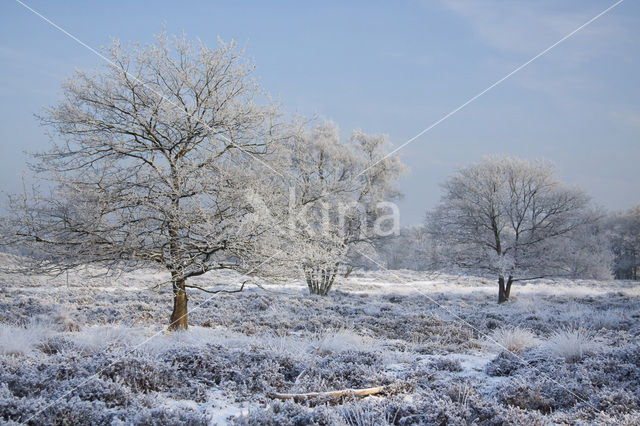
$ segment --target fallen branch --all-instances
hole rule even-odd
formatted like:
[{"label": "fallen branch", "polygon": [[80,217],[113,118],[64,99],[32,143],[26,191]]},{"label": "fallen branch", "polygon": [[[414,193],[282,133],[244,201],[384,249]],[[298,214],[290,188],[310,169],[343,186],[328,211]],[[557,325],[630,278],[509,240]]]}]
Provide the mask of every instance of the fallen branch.
[{"label": "fallen branch", "polygon": [[295,394],[289,393],[272,393],[267,396],[274,399],[280,399],[284,400],[291,399],[297,400],[306,399],[319,398],[323,397],[328,398],[332,398],[348,396],[366,396],[381,393],[388,389],[386,386],[375,387],[360,389],[348,389],[323,392],[316,392]]}]

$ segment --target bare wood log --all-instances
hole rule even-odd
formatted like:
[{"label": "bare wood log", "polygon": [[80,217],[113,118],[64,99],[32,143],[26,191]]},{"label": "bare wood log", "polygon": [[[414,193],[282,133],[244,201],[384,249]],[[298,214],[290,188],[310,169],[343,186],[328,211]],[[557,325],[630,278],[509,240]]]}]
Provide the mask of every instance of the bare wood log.
[{"label": "bare wood log", "polygon": [[381,393],[388,389],[386,386],[375,387],[360,389],[347,389],[323,392],[315,392],[294,394],[292,393],[272,393],[267,396],[271,398],[284,400],[291,399],[297,400],[302,399],[307,399],[323,397],[328,398],[332,398],[348,396],[366,396]]}]

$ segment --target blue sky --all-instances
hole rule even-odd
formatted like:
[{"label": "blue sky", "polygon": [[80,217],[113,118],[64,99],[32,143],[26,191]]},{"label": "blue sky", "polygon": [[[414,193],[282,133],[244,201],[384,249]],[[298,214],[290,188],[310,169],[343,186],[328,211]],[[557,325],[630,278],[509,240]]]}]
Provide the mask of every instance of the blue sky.
[{"label": "blue sky", "polygon": [[[388,134],[393,144],[400,145],[614,3],[610,0],[542,1],[464,1],[460,0],[389,2],[375,1],[349,2],[132,2],[26,1],[28,5],[95,49],[107,45],[112,37],[125,41],[150,42],[165,22],[168,33],[185,32],[190,39],[199,38],[214,48],[218,37],[237,40],[257,65],[256,74],[266,90],[281,100],[287,112],[318,116],[338,123],[346,137],[352,129]],[[403,225],[420,223],[426,209],[433,207],[440,197],[440,184],[458,167],[480,160],[484,155],[507,154],[530,159],[544,158],[554,162],[563,181],[583,187],[599,205],[612,209],[628,208],[640,200],[640,2],[627,0],[400,151],[410,171],[400,182],[406,197],[400,206]],[[103,66],[102,60],[16,2],[5,0],[0,5],[0,191],[18,192],[28,157],[22,152],[46,149],[50,140],[33,115],[59,99],[61,82],[76,69],[91,69]]]}]

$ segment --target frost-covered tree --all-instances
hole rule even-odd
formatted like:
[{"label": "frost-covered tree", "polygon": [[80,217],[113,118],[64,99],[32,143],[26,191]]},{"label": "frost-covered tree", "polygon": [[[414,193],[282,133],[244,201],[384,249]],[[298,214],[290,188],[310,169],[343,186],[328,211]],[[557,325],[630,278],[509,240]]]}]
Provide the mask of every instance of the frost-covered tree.
[{"label": "frost-covered tree", "polygon": [[117,41],[105,52],[111,63],[105,71],[91,74],[79,71],[63,85],[64,101],[46,111],[41,120],[53,130],[57,141],[50,150],[36,155],[36,172],[50,184],[48,189],[12,199],[13,223],[20,244],[45,254],[41,262],[28,267],[49,271],[59,271],[87,264],[135,268],[142,264],[156,264],[169,272],[174,297],[169,329],[187,329],[187,279],[217,269],[233,269],[250,272],[271,255],[262,237],[269,233],[252,200],[257,196],[269,200],[264,174],[274,172],[263,161],[281,137],[277,108],[267,101],[259,103],[264,94],[251,76],[253,69],[233,44],[222,44],[214,51],[201,44],[194,45],[181,37],[170,39],[162,33],[152,46],[122,46]]},{"label": "frost-covered tree", "polygon": [[400,196],[396,187],[397,179],[404,169],[397,155],[388,156],[386,137],[354,131],[348,140],[342,140],[337,126],[332,123],[325,123],[310,129],[300,126],[295,137],[288,140],[286,154],[289,173],[284,182],[288,192],[289,209],[295,213],[289,216],[288,226],[295,250],[300,259],[310,291],[315,294],[326,295],[332,286],[341,267],[345,269],[347,274],[365,258],[374,256],[373,243],[377,238],[394,232],[394,206],[390,202]]},{"label": "frost-covered tree", "polygon": [[460,169],[443,185],[444,193],[440,203],[428,217],[427,223],[431,236],[438,241],[443,256],[454,266],[470,270],[488,272],[498,275],[499,292],[498,303],[509,300],[512,282],[555,274],[566,275],[567,260],[565,255],[578,229],[593,221],[593,215],[588,214],[589,199],[582,191],[564,185],[555,178],[553,168],[545,162],[532,162],[509,157],[493,157]]},{"label": "frost-covered tree", "polygon": [[625,211],[613,214],[609,219],[607,224],[609,241],[614,255],[614,268],[615,278],[637,280],[640,275],[640,204]]},{"label": "frost-covered tree", "polygon": [[381,239],[376,245],[379,253],[388,269],[406,269],[422,271],[427,270],[431,270],[439,265],[437,261],[433,256],[436,252],[433,243],[424,226],[414,226],[401,228],[398,234]]},{"label": "frost-covered tree", "polygon": [[614,258],[605,228],[604,214],[593,212],[591,218],[588,218],[589,223],[576,229],[565,238],[561,239],[555,247],[559,261],[558,268],[562,271],[557,274],[578,279],[597,279],[602,280],[611,279],[614,265]]}]

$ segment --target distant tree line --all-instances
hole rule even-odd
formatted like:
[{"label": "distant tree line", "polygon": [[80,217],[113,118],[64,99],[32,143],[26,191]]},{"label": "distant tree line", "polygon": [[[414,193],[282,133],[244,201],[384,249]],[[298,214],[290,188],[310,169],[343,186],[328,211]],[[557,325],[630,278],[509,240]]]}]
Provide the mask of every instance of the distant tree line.
[{"label": "distant tree line", "polygon": [[[638,280],[640,267],[640,204],[626,210],[600,214],[595,222],[575,235],[573,251],[566,253],[564,271],[558,271],[557,276],[579,279],[599,279]],[[380,260],[388,269],[404,269],[420,271],[446,270],[463,272],[463,268],[456,268],[443,254],[443,249],[438,241],[429,233],[426,219],[424,224],[400,228],[399,234],[386,237],[377,243],[377,249]]]},{"label": "distant tree line", "polygon": [[613,255],[614,261],[612,266],[614,277],[617,279],[638,280],[640,265],[640,205],[637,205],[627,210],[618,212],[612,214],[608,217],[604,229]]}]

